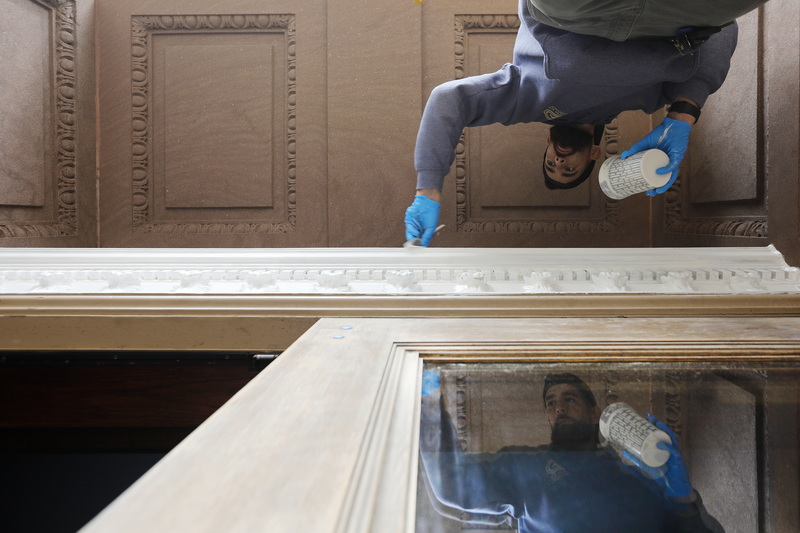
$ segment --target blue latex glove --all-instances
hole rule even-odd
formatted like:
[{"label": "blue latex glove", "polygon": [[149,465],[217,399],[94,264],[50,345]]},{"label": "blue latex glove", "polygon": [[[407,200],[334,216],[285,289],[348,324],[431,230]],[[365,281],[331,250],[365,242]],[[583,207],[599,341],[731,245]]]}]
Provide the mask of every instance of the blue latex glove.
[{"label": "blue latex glove", "polygon": [[422,380],[422,397],[427,396],[439,389],[440,385],[440,377],[438,372],[434,371],[423,371]]},{"label": "blue latex glove", "polygon": [[662,193],[669,189],[678,177],[679,167],[687,149],[692,126],[686,122],[665,117],[663,122],[646,136],[620,155],[622,159],[639,152],[655,148],[662,150],[669,156],[670,161],[668,165],[656,170],[656,174],[673,174],[666,185],[646,191],[647,196],[654,196]]},{"label": "blue latex glove", "polygon": [[411,241],[415,239],[419,239],[422,246],[428,246],[436,230],[439,218],[440,203],[421,195],[416,195],[413,202],[408,208],[405,214],[406,236],[406,241]]},{"label": "blue latex glove", "polygon": [[668,434],[672,442],[671,444],[661,442],[657,445],[660,449],[668,451],[670,456],[667,462],[660,467],[656,468],[646,465],[643,461],[626,450],[622,450],[623,457],[630,461],[649,478],[656,482],[665,492],[666,496],[673,498],[682,498],[689,497],[693,491],[686,466],[678,447],[678,438],[670,428],[650,413],[647,413],[647,419],[654,425]]}]

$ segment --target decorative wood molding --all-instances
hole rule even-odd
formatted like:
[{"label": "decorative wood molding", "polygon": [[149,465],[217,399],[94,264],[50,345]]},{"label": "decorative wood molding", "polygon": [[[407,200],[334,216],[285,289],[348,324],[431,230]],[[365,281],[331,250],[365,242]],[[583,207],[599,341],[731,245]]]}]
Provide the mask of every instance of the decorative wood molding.
[{"label": "decorative wood molding", "polygon": [[[798,316],[800,312],[800,270],[788,266],[773,247],[757,248],[575,249],[405,249],[401,248],[293,249],[114,249],[0,248],[0,330],[8,346],[18,350],[284,350],[321,317],[360,317],[475,318],[651,316],[669,317],[738,316]],[[481,290],[459,290],[461,276],[482,275]],[[674,287],[671,272],[690,283]],[[411,286],[396,287],[397,278],[414,280]],[[593,276],[602,275],[611,285],[596,284]],[[556,281],[539,286],[531,280],[547,278]]]},{"label": "decorative wood molding", "polygon": [[52,83],[52,100],[49,104],[52,109],[54,141],[53,153],[56,155],[51,167],[55,169],[55,178],[53,182],[55,210],[55,220],[45,222],[25,223],[10,222],[0,223],[0,238],[60,237],[77,235],[78,229],[77,220],[78,216],[76,166],[76,116],[75,111],[76,89],[75,85],[76,71],[76,13],[74,0],[44,0],[36,3],[51,11],[52,31],[52,46],[50,54],[50,62],[53,74]]},{"label": "decorative wood molding", "polygon": [[463,375],[455,375],[455,424],[457,433],[457,437],[462,450],[470,450],[468,423],[469,418],[467,401],[468,395],[467,393],[468,383],[467,377]]},{"label": "decorative wood molding", "polygon": [[0,294],[89,294],[302,295],[429,295],[436,294],[485,296],[523,294],[796,294],[800,293],[800,269],[788,266],[774,246],[759,248],[531,249],[436,248],[252,249],[0,249]]},{"label": "decorative wood molding", "polygon": [[[194,233],[207,234],[232,233],[287,233],[294,230],[296,222],[296,53],[295,16],[291,14],[244,15],[141,15],[132,17],[132,137],[132,186],[133,232],[138,233],[162,233],[179,234]],[[280,30],[284,33],[286,41],[286,147],[286,217],[284,221],[275,223],[268,222],[210,223],[198,222],[188,223],[160,223],[153,220],[152,148],[151,102],[152,36],[160,32],[197,32],[198,30],[210,32],[260,32]]]},{"label": "decorative wood molding", "polygon": [[665,201],[665,232],[677,234],[754,238],[767,238],[769,233],[767,217],[743,217],[739,219],[691,218],[684,213],[681,191],[681,175],[671,188],[663,194]]},{"label": "decorative wood molding", "polygon": [[664,375],[664,394],[665,422],[676,434],[679,438],[683,436],[683,415],[682,408],[683,384],[680,376],[670,374]]}]

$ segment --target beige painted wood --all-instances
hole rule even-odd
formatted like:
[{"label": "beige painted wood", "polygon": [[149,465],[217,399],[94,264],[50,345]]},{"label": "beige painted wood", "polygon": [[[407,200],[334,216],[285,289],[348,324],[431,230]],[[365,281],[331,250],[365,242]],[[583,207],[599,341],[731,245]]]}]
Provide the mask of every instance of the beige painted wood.
[{"label": "beige painted wood", "polygon": [[548,295],[407,295],[403,296],[313,295],[245,295],[241,296],[185,295],[120,295],[3,295],[0,299],[0,335],[6,348],[20,350],[122,349],[137,350],[205,350],[278,351],[286,349],[320,318],[339,317],[343,319],[368,318],[497,318],[654,316],[677,317],[729,316],[738,317],[745,323],[752,317],[795,316],[800,308],[799,296],[786,294],[704,295],[644,295],[638,294]]},{"label": "beige painted wood", "polygon": [[[578,360],[610,361],[643,358],[671,359],[768,361],[783,357],[796,361],[800,352],[800,318],[658,318],[489,319],[451,320],[323,319],[87,526],[82,531],[349,531],[370,532],[413,531],[420,361],[444,352],[452,359],[467,356],[483,360],[506,360],[509,354],[525,359],[557,361]],[[780,464],[781,497],[768,500],[767,518],[786,532],[798,528],[795,503],[798,494],[797,427],[787,404],[777,402],[785,421],[778,455],[770,456],[769,470]]]}]

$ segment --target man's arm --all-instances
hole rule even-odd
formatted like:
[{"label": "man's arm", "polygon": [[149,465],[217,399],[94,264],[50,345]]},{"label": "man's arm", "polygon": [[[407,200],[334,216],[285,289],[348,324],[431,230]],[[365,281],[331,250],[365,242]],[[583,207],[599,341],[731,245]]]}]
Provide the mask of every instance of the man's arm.
[{"label": "man's arm", "polygon": [[516,104],[519,87],[519,72],[516,66],[507,63],[499,72],[447,82],[435,88],[428,99],[420,125],[415,148],[415,166],[418,174],[416,196],[422,196],[426,199],[416,198],[406,212],[405,218],[407,242],[419,239],[421,245],[427,246],[434,234],[439,221],[439,206],[444,180],[455,158],[455,150],[464,128],[499,123],[509,124]]},{"label": "man's arm", "polygon": [[[428,489],[431,493],[431,499],[437,511],[445,516],[472,523],[489,524],[500,524],[508,521],[509,515],[513,513],[514,486],[506,474],[514,469],[505,456],[496,461],[497,454],[476,454],[473,458],[462,452],[453,423],[443,404],[438,373],[426,371],[423,375],[423,393],[421,409],[420,444],[420,454]],[[466,517],[462,517],[462,510],[471,514]]]},{"label": "man's arm", "polygon": [[436,87],[428,99],[419,128],[415,149],[415,167],[418,173],[417,189],[442,189],[443,182],[455,158],[455,150],[464,128],[499,123],[508,124],[516,106],[520,75],[517,66],[507,64],[500,70],[494,73],[450,81]]}]

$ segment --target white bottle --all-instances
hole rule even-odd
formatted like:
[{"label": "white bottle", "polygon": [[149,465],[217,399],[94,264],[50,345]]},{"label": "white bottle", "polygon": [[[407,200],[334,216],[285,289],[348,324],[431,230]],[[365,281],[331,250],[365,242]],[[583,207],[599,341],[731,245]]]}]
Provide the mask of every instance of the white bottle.
[{"label": "white bottle", "polygon": [[669,156],[664,152],[658,149],[651,149],[633,154],[624,159],[617,155],[609,157],[601,166],[598,179],[602,191],[610,198],[619,200],[629,196],[665,185],[671,177],[671,173],[665,174],[657,174],[656,170],[669,164]]},{"label": "white bottle", "polygon": [[619,402],[610,405],[604,410],[600,418],[599,427],[601,433],[608,441],[621,447],[642,460],[646,465],[658,468],[669,460],[670,453],[657,447],[658,442],[671,443],[671,439],[667,433],[661,430],[640,415],[628,404]]}]

